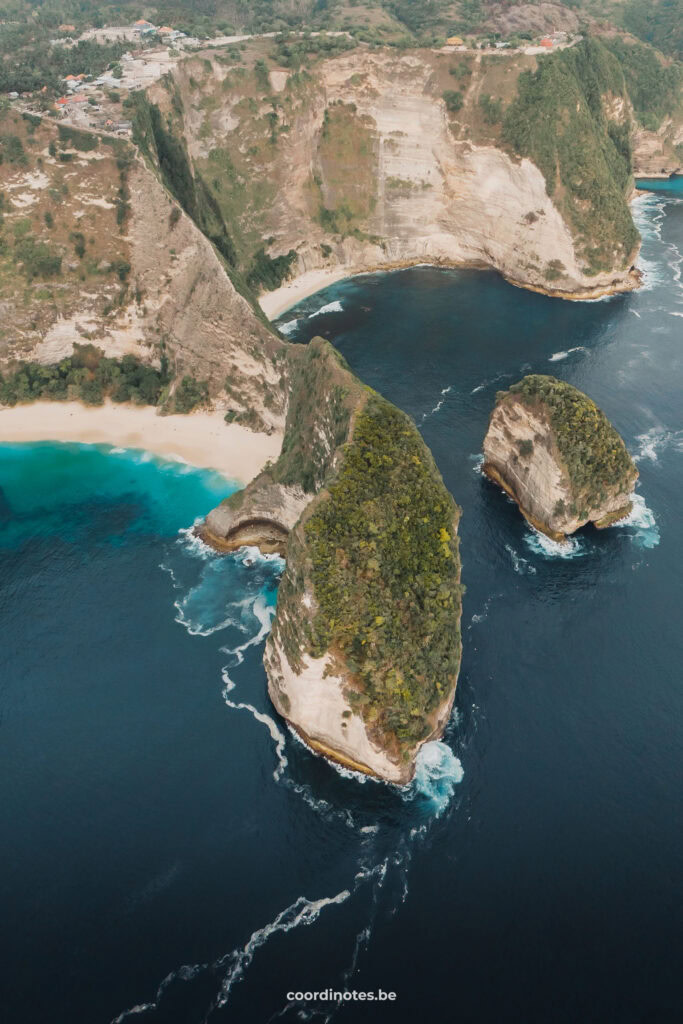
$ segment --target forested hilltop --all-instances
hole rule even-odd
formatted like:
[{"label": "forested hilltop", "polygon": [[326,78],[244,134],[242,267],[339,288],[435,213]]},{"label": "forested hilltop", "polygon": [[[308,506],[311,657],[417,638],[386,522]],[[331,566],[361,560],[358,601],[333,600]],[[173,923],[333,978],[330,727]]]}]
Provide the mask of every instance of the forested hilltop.
[{"label": "forested hilltop", "polygon": [[[609,23],[679,59],[683,56],[683,0],[561,0],[551,3],[522,0],[362,0],[186,0],[160,0],[143,8],[134,0],[121,0],[111,3],[94,0],[44,0],[43,4],[24,0],[3,0],[0,10],[5,23],[54,31],[64,24],[73,24],[78,31],[110,24],[124,24],[142,16],[161,24],[173,24],[192,35],[206,38],[218,34],[298,30],[345,30],[371,41],[427,45],[456,33],[499,38],[509,35],[528,40],[539,32]],[[26,34],[17,33],[14,40],[26,38]]]}]

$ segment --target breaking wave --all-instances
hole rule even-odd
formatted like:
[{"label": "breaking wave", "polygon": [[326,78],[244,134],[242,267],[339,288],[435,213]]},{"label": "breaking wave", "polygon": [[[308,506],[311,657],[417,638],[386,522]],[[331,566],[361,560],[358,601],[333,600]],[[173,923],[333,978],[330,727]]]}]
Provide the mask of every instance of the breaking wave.
[{"label": "breaking wave", "polygon": [[653,549],[660,543],[660,533],[654,513],[647,505],[643,496],[637,493],[631,494],[632,510],[630,514],[612,525],[616,527],[629,528],[632,532],[634,543],[639,547],[646,549]]},{"label": "breaking wave", "polygon": [[309,315],[309,320],[323,314],[335,312],[342,312],[343,308],[342,304],[338,299],[323,306]]},{"label": "breaking wave", "polygon": [[556,362],[566,359],[571,354],[577,352],[587,352],[588,350],[583,346],[576,346],[567,350],[563,350],[552,354],[547,361]]},{"label": "breaking wave", "polygon": [[291,320],[277,326],[280,333],[286,336],[290,336],[296,330],[300,320],[296,318]]},{"label": "breaking wave", "polygon": [[547,558],[571,559],[584,556],[588,553],[588,548],[584,538],[570,537],[563,541],[556,541],[530,526],[523,539],[528,547],[532,552]]},{"label": "breaking wave", "polygon": [[405,799],[414,799],[418,797],[426,797],[437,817],[442,814],[450,802],[456,786],[462,781],[464,774],[461,762],[448,745],[442,741],[430,741],[422,746],[417,756],[414,779]]}]

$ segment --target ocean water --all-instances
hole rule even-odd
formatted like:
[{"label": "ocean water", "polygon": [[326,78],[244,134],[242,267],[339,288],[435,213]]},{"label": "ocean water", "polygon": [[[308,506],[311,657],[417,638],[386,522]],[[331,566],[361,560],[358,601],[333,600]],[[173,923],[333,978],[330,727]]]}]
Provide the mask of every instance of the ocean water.
[{"label": "ocean water", "polygon": [[636,188],[657,193],[663,193],[672,196],[680,196],[683,192],[683,175],[680,174],[672,178],[659,179],[657,178],[652,179],[644,178],[636,179]]},{"label": "ocean water", "polygon": [[[341,281],[282,316],[292,342],[329,336],[361,377],[414,416],[460,506],[464,582],[463,663],[453,716],[443,740],[425,747],[413,785],[404,791],[335,770],[296,741],[269,705],[261,659],[283,562],[249,550],[219,558],[194,539],[187,528],[233,487],[215,476],[129,454],[75,446],[0,447],[0,773],[3,1017],[9,1024],[322,1021],[399,1022],[460,1020],[474,1024],[651,1024],[680,1021],[683,1005],[683,786],[683,652],[679,625],[683,435],[681,418],[683,205],[678,198],[647,193],[635,202],[646,282],[639,293],[591,303],[566,303],[514,289],[492,273],[420,268]],[[530,371],[556,374],[590,393],[609,415],[639,461],[640,477],[630,519],[608,531],[583,530],[563,547],[531,532],[514,505],[481,474],[481,444],[496,391]],[[397,992],[393,1003],[289,1006],[287,992],[346,988]]]}]

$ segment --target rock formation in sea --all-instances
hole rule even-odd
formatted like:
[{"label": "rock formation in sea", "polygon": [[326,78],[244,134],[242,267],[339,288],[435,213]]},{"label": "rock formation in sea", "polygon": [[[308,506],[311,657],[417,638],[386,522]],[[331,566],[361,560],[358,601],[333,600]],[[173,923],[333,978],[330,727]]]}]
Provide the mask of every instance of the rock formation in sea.
[{"label": "rock formation in sea", "polygon": [[459,512],[413,422],[378,394],[361,384],[331,345],[319,337],[304,348],[295,349],[291,396],[281,457],[241,492],[222,503],[198,530],[204,539],[223,549],[251,542],[285,553],[287,566],[280,584],[276,614],[264,657],[270,696],[276,708],[311,748],[347,767],[402,785],[411,779],[419,746],[441,734],[452,708],[460,660],[461,585],[457,531]]},{"label": "rock formation in sea", "polygon": [[603,413],[590,398],[571,385],[548,375],[529,375],[506,391],[498,392],[484,443],[484,472],[514,499],[531,525],[556,540],[561,540],[590,521],[599,529],[608,526],[631,512],[631,496],[638,472],[620,436]]}]

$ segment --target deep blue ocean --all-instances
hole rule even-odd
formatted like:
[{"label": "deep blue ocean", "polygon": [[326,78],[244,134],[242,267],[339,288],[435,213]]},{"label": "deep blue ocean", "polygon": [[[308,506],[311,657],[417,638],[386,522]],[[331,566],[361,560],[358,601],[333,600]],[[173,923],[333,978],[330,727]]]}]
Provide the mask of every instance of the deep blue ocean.
[{"label": "deep blue ocean", "polygon": [[[681,602],[683,463],[683,199],[645,193],[633,206],[643,238],[644,287],[636,293],[593,303],[566,303],[513,288],[492,272],[419,269],[347,279],[302,303],[279,321],[292,342],[323,334],[335,343],[361,377],[414,417],[463,513],[464,652],[454,714],[442,744],[432,745],[407,791],[341,774],[295,741],[269,705],[261,660],[283,563],[250,550],[220,558],[191,538],[189,527],[235,487],[214,474],[152,459],[143,453],[73,445],[0,446],[0,868],[2,1015],[3,1024],[184,1024],[287,1021],[460,1022],[471,1024],[665,1024],[683,1021],[683,704]],[[606,531],[583,530],[564,549],[532,533],[514,505],[480,474],[480,449],[496,392],[529,372],[554,373],[590,393],[622,433],[641,470],[634,513],[626,523]],[[341,989],[396,991],[395,1003],[288,1006],[287,991]]]}]

